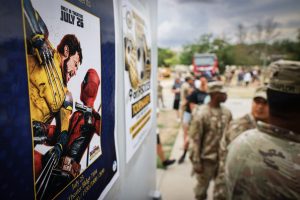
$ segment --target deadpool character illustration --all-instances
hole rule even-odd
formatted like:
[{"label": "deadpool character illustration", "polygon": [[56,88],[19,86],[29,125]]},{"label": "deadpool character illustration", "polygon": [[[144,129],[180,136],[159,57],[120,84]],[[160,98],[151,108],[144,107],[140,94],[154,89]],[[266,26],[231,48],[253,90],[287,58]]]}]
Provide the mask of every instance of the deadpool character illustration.
[{"label": "deadpool character illustration", "polygon": [[[81,90],[80,99],[83,104],[77,103],[75,105],[76,111],[72,115],[70,119],[68,133],[69,131],[69,136],[67,144],[63,151],[59,162],[54,169],[44,169],[41,171],[51,171],[49,176],[48,173],[42,173],[39,178],[43,179],[43,183],[42,188],[44,188],[42,199],[51,199],[71,181],[79,175],[81,171],[81,161],[85,152],[89,147],[90,142],[94,134],[100,135],[101,129],[101,118],[99,113],[94,108],[94,104],[100,84],[100,79],[95,69],[89,69],[87,72],[81,85]],[[52,141],[55,136],[55,129],[52,125],[48,127],[49,132],[48,135],[48,141]],[[48,166],[49,159],[46,154],[41,160],[42,166]],[[88,167],[89,152],[87,152],[87,165]]]}]

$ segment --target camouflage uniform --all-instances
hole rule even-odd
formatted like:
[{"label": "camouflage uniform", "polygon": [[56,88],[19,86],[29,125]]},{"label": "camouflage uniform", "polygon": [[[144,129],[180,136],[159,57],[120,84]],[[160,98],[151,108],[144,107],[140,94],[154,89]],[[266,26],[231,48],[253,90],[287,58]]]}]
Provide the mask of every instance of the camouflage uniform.
[{"label": "camouflage uniform", "polygon": [[191,85],[187,82],[185,82],[181,85],[180,89],[180,93],[181,105],[181,109],[183,113],[185,106],[187,102],[187,98],[190,94],[192,90],[192,89]]},{"label": "camouflage uniform", "polygon": [[225,129],[225,128],[229,123],[232,118],[231,112],[229,110],[222,106],[219,108],[212,108],[208,105],[202,105],[195,108],[193,112],[192,120],[189,131],[190,136],[193,144],[191,149],[190,156],[193,166],[192,174],[196,174],[197,184],[194,190],[196,198],[199,199],[206,199],[206,193],[210,180],[214,179],[217,171],[219,143]]},{"label": "camouflage uniform", "polygon": [[299,155],[300,143],[300,135],[287,130],[260,122],[258,122],[258,129],[250,130],[245,132],[233,141],[229,146],[228,156],[226,159],[225,172],[225,176],[227,184],[228,194],[228,199],[300,199],[300,184],[299,180],[300,174],[300,159]]},{"label": "camouflage uniform", "polygon": [[[258,122],[257,129],[250,130],[243,133],[234,140],[228,147],[228,153],[225,164],[225,178],[228,195],[226,196],[231,199],[300,199],[300,134],[284,128],[269,124]],[[281,123],[286,122],[282,117],[281,121],[272,114],[272,109],[278,109],[280,100],[276,99],[272,99],[272,92],[278,94],[282,93],[282,98],[293,94],[295,98],[300,96],[300,62],[286,61],[278,61],[270,65],[271,76],[268,88],[269,92],[268,101],[271,102],[277,101],[274,107],[270,103],[270,122]],[[282,102],[291,102],[293,106],[298,106],[296,101],[291,98]],[[291,113],[296,115],[297,107],[296,112],[292,113],[290,109],[285,113],[287,115]],[[293,120],[298,120],[298,117]],[[271,119],[277,119],[274,121]]]},{"label": "camouflage uniform", "polygon": [[232,121],[228,127],[229,128],[225,131],[220,143],[219,155],[219,159],[218,174],[215,180],[214,193],[214,199],[220,199],[218,200],[226,199],[226,187],[224,178],[224,174],[225,160],[227,153],[227,146],[238,136],[243,132],[247,130],[256,128],[256,122],[251,114],[247,114],[242,117]]}]

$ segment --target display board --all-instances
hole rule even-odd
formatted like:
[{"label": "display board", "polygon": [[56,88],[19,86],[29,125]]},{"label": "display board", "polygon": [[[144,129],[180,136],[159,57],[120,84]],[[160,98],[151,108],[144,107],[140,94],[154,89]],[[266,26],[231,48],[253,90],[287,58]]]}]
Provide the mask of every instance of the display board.
[{"label": "display board", "polygon": [[135,7],[135,5],[129,1],[123,0],[122,5],[122,20],[123,26],[124,56],[125,62],[124,70],[125,104],[126,142],[126,160],[129,161],[132,156],[137,150],[150,130],[152,121],[153,107],[153,82],[152,78],[153,78],[151,67],[151,36],[149,18]]}]

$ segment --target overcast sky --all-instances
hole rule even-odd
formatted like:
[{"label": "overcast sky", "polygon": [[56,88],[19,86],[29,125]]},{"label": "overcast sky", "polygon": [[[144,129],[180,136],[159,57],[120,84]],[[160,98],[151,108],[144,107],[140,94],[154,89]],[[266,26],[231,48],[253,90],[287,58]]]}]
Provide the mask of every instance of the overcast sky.
[{"label": "overcast sky", "polygon": [[[297,31],[300,27],[300,0],[212,0],[158,0],[158,46],[165,48],[180,48],[182,45],[190,43],[196,40],[202,34],[207,33],[211,33],[216,36],[229,38],[232,43],[237,42],[237,27],[239,23],[242,23],[250,32],[255,30],[254,25],[260,22],[262,23],[270,19],[278,23],[277,30],[281,34],[276,38],[286,38],[295,39],[297,35]],[[250,41],[251,35],[249,32],[248,40]]]}]

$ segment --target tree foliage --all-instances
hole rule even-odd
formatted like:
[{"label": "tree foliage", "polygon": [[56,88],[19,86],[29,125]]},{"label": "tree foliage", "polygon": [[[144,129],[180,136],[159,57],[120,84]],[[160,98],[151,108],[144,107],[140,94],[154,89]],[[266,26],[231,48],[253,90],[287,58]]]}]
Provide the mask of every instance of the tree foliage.
[{"label": "tree foliage", "polygon": [[158,66],[163,67],[170,67],[172,65],[178,64],[179,60],[178,62],[177,54],[173,51],[169,49],[165,48],[158,48]]},{"label": "tree foliage", "polygon": [[[224,37],[215,37],[211,34],[204,34],[192,43],[184,45],[182,51],[178,56],[173,50],[159,48],[158,51],[159,52],[158,61],[159,66],[164,66],[168,67],[172,65],[178,64],[191,65],[193,56],[196,53],[215,53],[218,58],[220,71],[222,72],[226,65],[241,65],[245,66],[256,65],[265,65],[277,59],[281,59],[300,60],[300,27],[298,31],[297,41],[287,39],[275,40],[280,33],[277,30],[278,23],[274,22],[273,19],[258,23],[252,26],[253,30],[252,34],[248,33],[250,27],[246,28],[243,24],[239,24],[237,31],[238,40],[237,44],[232,44],[228,38]],[[245,42],[247,37],[252,38],[252,42],[250,43]]]}]

